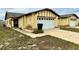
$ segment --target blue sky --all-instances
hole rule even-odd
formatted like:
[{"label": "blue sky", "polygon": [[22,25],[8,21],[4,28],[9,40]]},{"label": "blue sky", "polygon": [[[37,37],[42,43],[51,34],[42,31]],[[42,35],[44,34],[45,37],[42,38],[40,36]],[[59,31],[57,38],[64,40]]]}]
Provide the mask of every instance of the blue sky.
[{"label": "blue sky", "polygon": [[[22,13],[26,13],[30,12],[41,9],[43,8],[0,8],[0,20],[4,20],[6,11],[11,12]],[[79,8],[49,8],[51,9],[58,13],[60,15],[66,14],[70,14],[74,13],[78,15],[79,17]]]}]

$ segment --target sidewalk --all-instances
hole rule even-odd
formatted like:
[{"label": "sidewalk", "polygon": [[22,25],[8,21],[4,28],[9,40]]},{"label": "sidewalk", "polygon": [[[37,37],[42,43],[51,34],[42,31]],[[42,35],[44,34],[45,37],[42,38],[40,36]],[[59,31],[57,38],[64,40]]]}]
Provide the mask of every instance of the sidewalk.
[{"label": "sidewalk", "polygon": [[33,38],[40,37],[48,35],[60,38],[67,41],[73,42],[77,44],[79,44],[79,33],[69,31],[63,30],[57,29],[59,30],[53,30],[53,29],[40,34],[36,34],[32,33],[22,30],[18,29],[13,29],[20,32]]},{"label": "sidewalk", "polygon": [[29,36],[33,38],[40,37],[47,35],[46,33],[42,33],[38,34],[31,33],[27,31],[18,29],[13,29],[24,34]]}]

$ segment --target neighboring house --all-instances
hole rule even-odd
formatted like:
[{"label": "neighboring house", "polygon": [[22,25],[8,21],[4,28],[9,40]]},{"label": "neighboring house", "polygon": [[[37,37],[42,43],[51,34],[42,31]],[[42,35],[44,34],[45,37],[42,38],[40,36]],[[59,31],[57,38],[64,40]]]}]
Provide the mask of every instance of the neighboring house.
[{"label": "neighboring house", "polygon": [[5,17],[5,23],[7,27],[16,27],[14,26],[18,25],[17,18],[18,17],[22,15],[24,15],[19,13],[6,12]]},{"label": "neighboring house", "polygon": [[[54,11],[48,8],[44,8],[46,9],[43,9],[36,11],[25,14],[23,14],[11,13],[11,16],[10,13],[6,13],[5,20],[7,28],[8,27],[15,27],[25,29],[29,26],[33,27],[31,28],[33,29],[38,28],[37,24],[41,24],[39,23],[43,24],[43,29],[45,29],[56,28],[56,27],[70,25],[72,28],[72,26],[75,27],[73,26],[78,25],[78,21],[77,20],[78,16],[74,14],[66,15],[59,16],[61,15],[59,15]],[[75,21],[75,22],[74,23],[74,21]],[[74,24],[76,25],[73,25]]]},{"label": "neighboring house", "polygon": [[78,25],[78,19],[79,17],[75,14],[68,14],[64,15],[61,15],[59,25],[62,26],[67,26],[74,27]]}]

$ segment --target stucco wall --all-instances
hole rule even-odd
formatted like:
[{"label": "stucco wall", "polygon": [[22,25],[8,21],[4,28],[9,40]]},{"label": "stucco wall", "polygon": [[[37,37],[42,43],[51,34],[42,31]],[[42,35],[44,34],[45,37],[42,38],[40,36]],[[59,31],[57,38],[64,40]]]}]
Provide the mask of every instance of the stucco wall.
[{"label": "stucco wall", "polygon": [[59,21],[59,25],[63,26],[68,25],[69,25],[72,18],[76,20],[75,21],[76,25],[78,25],[78,19],[74,16],[72,16],[67,18],[61,19]]},{"label": "stucco wall", "polygon": [[62,26],[69,25],[69,21],[70,23],[69,18],[65,18],[63,19],[59,19],[59,25]]},{"label": "stucco wall", "polygon": [[33,29],[34,28],[37,28],[37,22],[36,18],[38,17],[35,16],[38,16],[34,13],[28,16],[24,16],[28,19],[25,20],[27,20],[26,24],[27,22],[26,26],[31,25]]},{"label": "stucco wall", "polygon": [[5,23],[7,27],[13,27],[13,23],[14,25],[13,20],[12,18],[7,18],[9,19],[5,20]]},{"label": "stucco wall", "polygon": [[22,16],[22,17],[18,19],[19,24],[19,28],[25,29],[23,28],[25,28],[29,25],[33,27],[31,28],[37,28],[37,26],[36,22],[37,24],[36,20],[37,22],[36,18],[36,14],[32,14],[27,16]]},{"label": "stucco wall", "polygon": [[18,24],[19,28],[23,28],[23,17],[22,17],[18,19]]}]

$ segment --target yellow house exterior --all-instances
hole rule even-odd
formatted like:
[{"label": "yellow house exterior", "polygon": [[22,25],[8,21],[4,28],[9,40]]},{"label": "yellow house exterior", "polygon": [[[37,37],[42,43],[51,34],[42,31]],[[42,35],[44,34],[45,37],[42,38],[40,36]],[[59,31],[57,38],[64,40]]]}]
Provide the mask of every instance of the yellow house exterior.
[{"label": "yellow house exterior", "polygon": [[14,22],[13,24],[13,18],[7,18],[9,19],[5,20],[5,23],[7,27],[13,27]]},{"label": "yellow house exterior", "polygon": [[77,16],[74,14],[71,14],[67,15],[62,15],[60,18],[59,22],[59,26],[69,26],[71,21],[73,21],[71,20],[75,21],[75,24],[77,27],[78,23],[78,16]]},{"label": "yellow house exterior", "polygon": [[14,27],[14,20],[17,19],[18,15],[19,16],[23,14],[18,13],[6,12],[5,17],[5,24],[6,26],[12,28],[10,27]]},{"label": "yellow house exterior", "polygon": [[[48,26],[48,27],[53,28],[53,27],[55,28],[55,27],[59,27],[59,26],[69,26],[71,22],[71,26],[72,24],[71,21],[73,20],[73,21],[75,21],[75,25],[78,25],[78,16],[74,14],[69,14],[69,15],[62,15],[61,16],[57,14],[56,12],[54,12],[53,10],[49,9],[48,8],[42,9],[42,10],[34,11],[34,12],[31,12],[26,14],[18,15],[17,17],[16,16],[12,17],[13,15],[12,16],[5,19],[5,22],[7,27],[15,27],[15,26],[19,28],[26,29],[28,25],[29,26],[30,25],[33,29],[38,28],[37,24],[38,24],[38,21],[41,21],[41,23],[43,23],[44,24],[44,27],[46,23],[45,22],[49,23],[49,25],[48,24],[46,26]],[[44,21],[46,21],[44,22]],[[50,23],[52,23],[50,24]],[[52,24],[52,25],[51,25]],[[54,25],[54,26],[53,26]],[[50,26],[51,26],[51,27]],[[52,26],[53,26],[53,27]]]},{"label": "yellow house exterior", "polygon": [[58,15],[56,15],[50,11],[46,9],[38,11],[36,13],[32,13],[28,15],[27,14],[22,16],[18,19],[19,27],[20,28],[24,29],[25,28],[29,25],[33,26],[31,27],[33,28],[37,28],[37,23],[38,19],[37,21],[38,17],[49,17],[47,18],[51,17],[53,19],[54,18],[55,23],[55,27],[58,27]]}]

